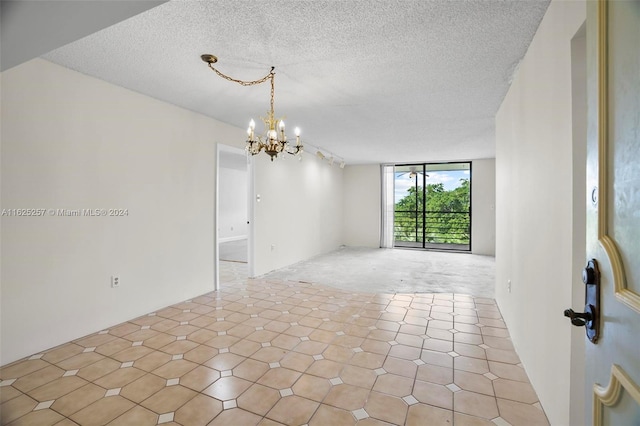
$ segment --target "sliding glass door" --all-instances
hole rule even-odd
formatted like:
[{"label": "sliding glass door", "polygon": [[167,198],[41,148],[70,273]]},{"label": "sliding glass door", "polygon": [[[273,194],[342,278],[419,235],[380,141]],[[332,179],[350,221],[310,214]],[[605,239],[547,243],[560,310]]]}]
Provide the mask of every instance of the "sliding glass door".
[{"label": "sliding glass door", "polygon": [[425,163],[396,165],[394,173],[394,246],[416,248],[467,251],[471,251],[471,162],[460,162],[458,163]]}]

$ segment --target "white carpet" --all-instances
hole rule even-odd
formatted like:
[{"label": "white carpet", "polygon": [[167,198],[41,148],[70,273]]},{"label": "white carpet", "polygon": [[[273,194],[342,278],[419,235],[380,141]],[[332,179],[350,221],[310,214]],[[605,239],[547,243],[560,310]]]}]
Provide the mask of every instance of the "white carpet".
[{"label": "white carpet", "polygon": [[465,253],[455,253],[400,249],[345,248],[301,262],[264,275],[263,278],[301,281],[325,284],[345,290],[362,291],[380,293],[454,293],[493,298],[495,285],[495,258]]}]

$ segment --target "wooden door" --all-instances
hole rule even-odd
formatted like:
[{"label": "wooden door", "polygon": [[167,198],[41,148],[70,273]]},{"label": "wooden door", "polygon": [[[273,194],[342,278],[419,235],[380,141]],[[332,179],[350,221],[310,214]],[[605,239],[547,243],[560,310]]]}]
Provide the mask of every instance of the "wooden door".
[{"label": "wooden door", "polygon": [[597,259],[601,270],[600,298],[600,335],[596,344],[586,342],[586,391],[588,415],[594,425],[640,426],[640,128],[640,0],[599,1],[589,4],[591,16],[597,15],[597,27],[590,38],[591,46],[590,51],[597,54],[590,63],[593,78],[590,91],[591,123],[588,145],[587,181],[590,196],[587,212],[587,257]]}]

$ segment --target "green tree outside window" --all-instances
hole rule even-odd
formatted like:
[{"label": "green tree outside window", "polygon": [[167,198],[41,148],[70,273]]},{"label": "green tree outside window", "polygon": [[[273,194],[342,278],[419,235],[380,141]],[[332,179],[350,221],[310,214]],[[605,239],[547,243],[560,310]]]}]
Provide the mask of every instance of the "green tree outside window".
[{"label": "green tree outside window", "polygon": [[[396,203],[395,207],[396,211],[394,221],[395,237],[396,241],[412,241],[423,242],[423,226],[426,222],[425,233],[426,242],[433,243],[469,244],[470,240],[470,183],[469,178],[460,179],[460,185],[454,189],[446,191],[442,183],[428,184],[425,192],[420,185],[408,188],[408,194]],[[425,209],[423,218],[423,206]]]}]

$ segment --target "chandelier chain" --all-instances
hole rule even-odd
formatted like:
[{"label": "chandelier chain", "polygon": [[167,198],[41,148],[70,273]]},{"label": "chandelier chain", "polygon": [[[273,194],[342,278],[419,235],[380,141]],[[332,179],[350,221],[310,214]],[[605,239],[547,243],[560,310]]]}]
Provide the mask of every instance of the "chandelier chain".
[{"label": "chandelier chain", "polygon": [[[217,74],[221,77],[229,81],[237,83],[243,86],[250,86],[259,84],[263,83],[269,79],[273,79],[274,75],[275,75],[274,71],[275,67],[271,67],[269,74],[262,78],[257,80],[251,81],[246,81],[233,78],[224,74],[218,70],[210,63],[207,65]],[[273,82],[272,85],[273,87]]]},{"label": "chandelier chain", "polygon": [[215,68],[212,63],[208,63],[209,68],[213,70],[216,74],[225,79],[229,81],[237,83],[243,86],[251,86],[260,84],[265,82],[270,79],[271,81],[271,94],[270,104],[271,114],[274,115],[274,107],[275,85],[274,78],[275,80],[275,74],[274,69],[276,68],[272,66],[270,72],[264,77],[260,79],[251,81],[247,81],[236,79],[226,75]]},{"label": "chandelier chain", "polygon": [[270,102],[270,108],[272,119],[274,118],[274,103],[275,89],[275,85],[274,80],[275,74],[273,71],[273,66],[272,69],[270,73],[271,79],[271,90],[270,97],[271,95]]}]

